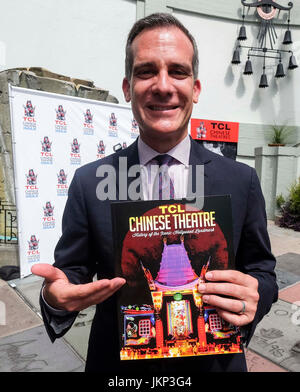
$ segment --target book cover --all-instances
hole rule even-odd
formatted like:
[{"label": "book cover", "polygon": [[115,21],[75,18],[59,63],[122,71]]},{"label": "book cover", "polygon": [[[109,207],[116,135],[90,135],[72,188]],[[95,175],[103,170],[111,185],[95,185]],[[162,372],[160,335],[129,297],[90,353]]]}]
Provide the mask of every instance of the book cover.
[{"label": "book cover", "polygon": [[239,329],[221,319],[215,308],[204,303],[197,289],[198,283],[205,281],[205,274],[208,270],[221,269],[234,269],[234,260],[231,203],[230,196],[205,196],[203,206],[200,210],[196,205],[187,201],[155,201],[117,202],[112,204],[112,212],[116,263],[115,267],[116,275],[126,278],[126,283],[119,292],[117,309],[119,326],[120,354],[121,360],[130,360],[241,353],[242,345]]}]

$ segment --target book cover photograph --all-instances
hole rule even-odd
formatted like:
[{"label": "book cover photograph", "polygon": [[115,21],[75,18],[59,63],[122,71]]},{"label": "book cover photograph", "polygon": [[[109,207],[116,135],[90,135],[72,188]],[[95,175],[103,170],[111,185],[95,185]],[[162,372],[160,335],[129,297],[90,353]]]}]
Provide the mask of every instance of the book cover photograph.
[{"label": "book cover photograph", "polygon": [[215,308],[203,302],[202,296],[197,289],[199,282],[205,282],[205,275],[207,271],[218,269],[234,269],[234,258],[232,228],[231,199],[227,196],[206,196],[201,210],[194,204],[184,200],[121,202],[112,203],[113,230],[116,260],[115,269],[116,275],[126,279],[126,284],[119,290],[117,307],[119,328],[120,352],[120,360],[134,360],[223,354],[242,353],[242,344],[239,329],[222,319]]}]

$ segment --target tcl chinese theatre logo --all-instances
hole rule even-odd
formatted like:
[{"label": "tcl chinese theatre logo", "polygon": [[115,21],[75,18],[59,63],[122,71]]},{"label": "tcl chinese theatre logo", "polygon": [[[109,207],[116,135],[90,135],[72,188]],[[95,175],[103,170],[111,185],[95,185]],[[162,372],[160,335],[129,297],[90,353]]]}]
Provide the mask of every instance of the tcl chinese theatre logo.
[{"label": "tcl chinese theatre logo", "polygon": [[116,113],[111,113],[110,117],[109,118],[109,133],[108,131],[109,136],[113,137],[117,137],[118,135],[118,131],[117,118],[115,114]]},{"label": "tcl chinese theatre logo", "polygon": [[38,197],[39,192],[37,184],[37,176],[39,176],[35,173],[34,169],[29,169],[28,174],[25,174],[26,178],[25,193],[25,197],[28,198],[34,198]]},{"label": "tcl chinese theatre logo", "polygon": [[58,105],[58,107],[56,110],[55,130],[55,132],[62,133],[66,133],[67,131],[66,112],[63,107],[63,105]]},{"label": "tcl chinese theatre logo", "polygon": [[39,262],[40,260],[39,244],[39,240],[36,237],[36,235],[31,235],[29,241],[28,240],[27,261],[30,263],[35,262]]},{"label": "tcl chinese theatre logo", "polygon": [[52,165],[53,163],[52,147],[52,143],[49,138],[48,136],[44,136],[43,140],[41,140],[41,149],[40,156],[41,164],[47,164]]},{"label": "tcl chinese theatre logo", "polygon": [[43,210],[44,214],[42,222],[43,226],[43,229],[51,229],[55,228],[54,208],[54,207],[51,203],[51,201],[47,201],[45,207],[44,205]]},{"label": "tcl chinese theatre logo", "polygon": [[85,111],[84,116],[83,131],[84,135],[93,135],[94,133],[93,120],[93,116],[90,110],[91,109],[86,109],[86,113]]},{"label": "tcl chinese theatre logo", "polygon": [[59,173],[57,175],[57,180],[58,182],[56,186],[57,190],[57,196],[67,196],[68,192],[67,178],[67,174],[65,173],[64,169],[60,169]]},{"label": "tcl chinese theatre logo", "polygon": [[23,124],[23,129],[26,130],[31,130],[35,131],[36,129],[35,109],[35,107],[32,103],[31,100],[27,100],[25,105],[23,105],[24,109]]}]

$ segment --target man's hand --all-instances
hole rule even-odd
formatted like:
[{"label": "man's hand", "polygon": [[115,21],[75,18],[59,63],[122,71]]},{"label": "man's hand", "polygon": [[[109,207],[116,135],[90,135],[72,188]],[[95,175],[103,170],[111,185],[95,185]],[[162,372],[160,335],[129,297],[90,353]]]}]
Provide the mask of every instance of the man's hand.
[{"label": "man's hand", "polygon": [[39,263],[34,265],[31,269],[31,273],[45,278],[45,283],[43,295],[47,303],[51,306],[57,309],[61,309],[69,311],[80,311],[92,305],[102,302],[112,295],[123,286],[126,281],[122,278],[106,279],[96,281],[91,283],[83,284],[71,284],[63,271],[51,265]]},{"label": "man's hand", "polygon": [[[206,273],[205,277],[209,282],[198,285],[198,290],[203,296],[203,301],[208,304],[215,307],[221,318],[236,326],[241,326],[246,325],[253,321],[257,308],[259,298],[258,289],[258,282],[256,278],[238,271],[232,270],[215,270]],[[245,305],[245,310],[244,307],[243,302]]]}]

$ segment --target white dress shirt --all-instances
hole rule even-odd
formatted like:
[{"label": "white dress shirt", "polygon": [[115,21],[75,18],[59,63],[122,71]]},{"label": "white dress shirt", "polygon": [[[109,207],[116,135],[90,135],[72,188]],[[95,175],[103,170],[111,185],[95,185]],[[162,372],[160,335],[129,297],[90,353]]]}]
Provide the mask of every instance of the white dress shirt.
[{"label": "white dress shirt", "polygon": [[[168,168],[169,175],[173,182],[175,199],[181,199],[186,197],[187,193],[189,166],[190,147],[191,143],[188,134],[182,141],[166,153],[175,159],[174,163]],[[141,168],[141,177],[144,200],[151,200],[152,198],[154,182],[157,172],[158,167],[153,159],[161,153],[154,150],[145,143],[144,143],[140,137],[138,139],[138,151]],[[156,172],[153,168],[153,165],[156,165]]]}]

